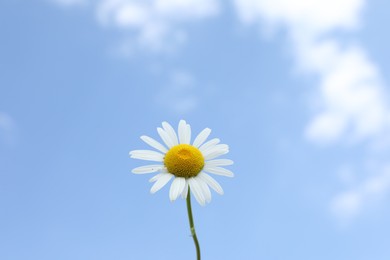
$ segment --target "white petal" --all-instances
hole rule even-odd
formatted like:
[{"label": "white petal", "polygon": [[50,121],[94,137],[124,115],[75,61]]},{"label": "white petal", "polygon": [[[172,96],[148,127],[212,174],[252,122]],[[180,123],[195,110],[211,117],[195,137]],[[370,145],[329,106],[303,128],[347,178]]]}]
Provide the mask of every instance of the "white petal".
[{"label": "white petal", "polygon": [[182,193],[184,188],[185,188],[186,181],[185,178],[180,177],[176,177],[173,181],[170,188],[169,196],[171,201],[172,201],[176,200],[178,196]]},{"label": "white petal", "polygon": [[165,153],[169,150],[160,143],[154,139],[150,137],[143,135],[145,136],[141,136],[141,139],[146,143],[152,147],[162,152],[163,153]]},{"label": "white petal", "polygon": [[209,154],[206,156],[204,156],[205,160],[210,160],[216,158],[220,156],[228,153],[230,151],[228,150],[216,150],[218,151],[214,151],[214,152]]},{"label": "white petal", "polygon": [[161,138],[168,147],[168,148],[172,148],[170,147],[174,146],[174,142],[173,141],[165,130],[159,127],[157,128],[158,134],[159,134]]},{"label": "white petal", "polygon": [[207,203],[211,202],[211,193],[209,188],[207,184],[200,178],[195,177],[196,180],[202,189],[205,200]]},{"label": "white petal", "polygon": [[159,155],[164,155],[161,153],[156,151],[150,150],[132,150],[134,151],[130,151],[129,154],[132,155],[139,154],[146,155],[144,154]]},{"label": "white petal", "polygon": [[145,165],[147,166],[143,166],[135,168],[131,171],[135,174],[143,174],[156,172],[160,170],[165,166],[162,165]]},{"label": "white petal", "polygon": [[150,177],[149,182],[154,182],[158,180],[161,176],[165,174],[166,173],[161,173],[157,174],[151,178]]},{"label": "white petal", "polygon": [[188,123],[186,126],[185,138],[185,142],[186,144],[190,144],[191,142],[191,127]]},{"label": "white petal", "polygon": [[228,177],[234,177],[234,173],[231,171],[227,169],[219,167],[206,167],[205,166],[204,171],[218,175],[220,175]]},{"label": "white petal", "polygon": [[203,172],[200,173],[196,176],[199,178],[200,178],[206,183],[214,190],[218,193],[222,195],[224,193],[222,188],[216,180],[209,175]]},{"label": "white petal", "polygon": [[216,138],[215,138],[213,139],[212,139],[205,143],[201,146],[199,148],[200,151],[202,152],[214,146],[220,142],[220,139]]},{"label": "white petal", "polygon": [[173,175],[169,173],[164,173],[159,177],[152,187],[150,191],[152,194],[156,192],[166,185],[174,175]]},{"label": "white petal", "polygon": [[164,157],[164,155],[158,152],[149,150],[134,150],[129,153],[131,158],[145,160],[151,161],[155,161],[162,162]]},{"label": "white petal", "polygon": [[178,138],[176,133],[172,126],[168,123],[167,122],[163,122],[162,125],[164,129],[169,136],[173,143],[173,145],[178,145]]},{"label": "white petal", "polygon": [[205,204],[205,200],[201,186],[198,183],[194,178],[189,178],[188,180],[190,188],[190,189],[194,195],[195,199],[197,200],[200,205],[204,206]]},{"label": "white petal", "polygon": [[189,184],[188,186],[188,180],[184,180],[187,182],[185,182],[185,186],[181,195],[183,199],[186,199],[188,194],[188,188]]},{"label": "white petal", "polygon": [[228,159],[216,159],[214,160],[206,161],[205,164],[205,168],[207,167],[224,166],[233,165],[233,161]]},{"label": "white petal", "polygon": [[185,143],[186,139],[186,137],[187,125],[185,120],[180,120],[179,122],[178,129],[179,143],[181,144]]},{"label": "white petal", "polygon": [[205,155],[205,157],[210,154],[220,150],[229,150],[229,146],[225,144],[218,144],[203,150],[202,153],[204,157]]},{"label": "white petal", "polygon": [[203,144],[210,134],[211,133],[211,129],[207,128],[206,128],[200,132],[195,139],[193,143],[193,146],[197,147],[197,148]]}]

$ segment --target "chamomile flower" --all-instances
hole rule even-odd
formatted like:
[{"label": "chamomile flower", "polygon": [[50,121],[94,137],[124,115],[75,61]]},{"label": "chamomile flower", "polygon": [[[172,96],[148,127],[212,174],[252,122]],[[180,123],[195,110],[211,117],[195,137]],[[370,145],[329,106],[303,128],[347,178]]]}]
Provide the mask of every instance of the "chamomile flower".
[{"label": "chamomile flower", "polygon": [[208,128],[206,128],[198,134],[191,144],[191,127],[183,119],[179,123],[177,133],[169,123],[165,122],[162,123],[162,128],[158,127],[157,131],[164,144],[163,144],[148,136],[141,136],[141,139],[156,150],[135,150],[130,152],[130,158],[156,162],[158,163],[137,167],[131,171],[136,174],[158,173],[149,180],[154,183],[151,189],[151,193],[155,193],[162,188],[172,179],[173,179],[169,192],[170,201],[176,200],[180,195],[186,199],[189,190],[192,192],[199,204],[204,205],[211,201],[211,193],[209,187],[221,195],[223,194],[223,190],[219,183],[212,177],[208,174],[223,175],[221,176],[233,177],[233,172],[222,167],[232,165],[234,161],[227,159],[215,159],[229,152],[229,147],[225,144],[220,144],[220,140],[216,138],[206,141],[212,131]]}]

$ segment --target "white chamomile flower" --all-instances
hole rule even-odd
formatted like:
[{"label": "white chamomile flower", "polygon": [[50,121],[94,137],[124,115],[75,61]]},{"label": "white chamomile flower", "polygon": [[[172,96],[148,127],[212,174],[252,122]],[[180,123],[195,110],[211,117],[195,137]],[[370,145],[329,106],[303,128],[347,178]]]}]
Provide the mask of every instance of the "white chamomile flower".
[{"label": "white chamomile flower", "polygon": [[136,174],[158,173],[149,180],[154,183],[151,189],[151,193],[155,193],[163,187],[173,178],[170,188],[169,195],[171,201],[175,200],[181,195],[186,199],[189,188],[200,205],[204,205],[211,200],[211,196],[210,187],[222,196],[223,190],[219,183],[213,178],[208,173],[230,177],[234,175],[231,171],[224,168],[222,166],[232,165],[234,161],[227,159],[214,159],[229,152],[229,147],[225,144],[221,144],[219,139],[215,138],[205,142],[211,132],[210,128],[206,128],[200,132],[191,144],[191,126],[181,119],[178,126],[178,132],[176,133],[172,126],[166,122],[162,122],[162,128],[157,128],[158,133],[165,145],[147,136],[141,136],[141,139],[158,151],[148,150],[135,150],[130,152],[130,158],[159,162],[156,164],[149,165],[138,167],[131,171]]}]

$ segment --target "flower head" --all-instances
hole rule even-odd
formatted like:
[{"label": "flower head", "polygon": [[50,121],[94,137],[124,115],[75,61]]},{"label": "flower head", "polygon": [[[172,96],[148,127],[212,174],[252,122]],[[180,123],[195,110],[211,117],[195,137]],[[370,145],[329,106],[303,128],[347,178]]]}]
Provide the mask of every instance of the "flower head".
[{"label": "flower head", "polygon": [[208,173],[230,177],[234,177],[231,171],[221,167],[222,166],[232,165],[234,161],[227,159],[214,159],[229,152],[229,146],[225,144],[220,144],[220,140],[215,138],[205,142],[211,132],[210,128],[206,128],[197,135],[191,145],[191,127],[183,119],[179,122],[177,134],[169,123],[165,122],[162,123],[162,128],[157,128],[157,132],[163,141],[164,145],[150,137],[142,135],[140,139],[158,151],[148,150],[135,150],[130,152],[130,158],[159,162],[159,164],[148,165],[135,168],[131,171],[136,174],[141,174],[159,172],[149,180],[154,183],[151,189],[151,193],[155,193],[163,187],[173,178],[169,193],[170,200],[174,202],[181,194],[183,198],[187,197],[189,187],[199,204],[203,205],[207,202],[211,202],[211,196],[210,187],[218,193],[223,195],[223,189],[216,180],[209,175]]}]

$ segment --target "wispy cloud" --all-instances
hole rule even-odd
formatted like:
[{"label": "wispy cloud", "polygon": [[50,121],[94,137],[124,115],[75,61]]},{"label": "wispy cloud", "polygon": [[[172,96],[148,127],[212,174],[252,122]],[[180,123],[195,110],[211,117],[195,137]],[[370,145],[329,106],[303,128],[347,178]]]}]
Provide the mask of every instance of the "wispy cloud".
[{"label": "wispy cloud", "polygon": [[[154,54],[163,52],[164,53],[175,51],[181,44],[185,43],[187,38],[186,25],[216,16],[220,13],[220,5],[219,0],[99,0],[95,1],[81,0],[51,0],[63,5],[75,5],[80,3],[84,3],[88,4],[88,8],[92,8],[96,15],[98,23],[104,28],[119,31],[124,35],[120,42],[114,49],[112,53],[117,56],[123,56],[127,57],[135,55],[143,51]],[[194,76],[190,72],[183,70],[175,70],[169,73],[169,83],[163,86],[156,97],[156,102],[162,106],[167,108],[179,114],[184,114],[189,112],[196,108],[198,104],[198,97],[194,94],[195,82]]]},{"label": "wispy cloud", "polygon": [[183,115],[194,110],[198,106],[199,100],[198,96],[196,96],[196,83],[195,79],[192,74],[187,71],[183,70],[176,70],[171,73],[169,83],[165,86],[157,93],[156,98],[156,103],[161,105],[167,108],[180,115]]},{"label": "wispy cloud", "polygon": [[375,204],[374,202],[381,200],[390,190],[390,165],[386,165],[377,170],[378,174],[369,177],[362,181],[358,183],[353,185],[345,191],[341,192],[335,196],[332,200],[330,205],[332,213],[345,224],[349,223],[351,219],[355,218],[371,205]]},{"label": "wispy cloud", "polygon": [[[357,43],[350,44],[340,39],[335,32],[346,32],[350,33],[358,29],[362,21],[360,16],[365,4],[365,0],[332,0],[328,1],[316,0],[277,0],[273,1],[261,0],[236,0],[235,5],[244,24],[260,24],[267,32],[276,30],[281,27],[287,30],[296,64],[296,70],[304,74],[317,76],[319,80],[317,88],[313,89],[313,98],[315,105],[312,118],[308,124],[304,133],[307,140],[319,144],[328,144],[344,142],[352,144],[370,140],[372,144],[384,138],[390,130],[390,106],[385,97],[386,93],[383,81],[378,67],[369,57],[366,50]],[[367,178],[367,181],[355,185],[346,191],[341,192],[335,196],[331,203],[331,211],[338,217],[345,219],[352,218],[360,214],[374,195],[386,193],[390,188],[390,175],[388,170],[378,170],[374,176]],[[383,167],[387,162],[378,162],[378,166]],[[371,153],[367,147],[367,154]]]},{"label": "wispy cloud", "polygon": [[141,50],[156,52],[169,52],[173,51],[179,46],[187,40],[187,33],[185,27],[188,24],[206,19],[217,15],[220,10],[219,0],[99,0],[95,1],[79,0],[51,0],[63,5],[73,5],[88,2],[88,6],[94,9],[99,24],[107,28],[111,28],[125,33],[125,38],[120,46],[120,50],[124,51],[126,55],[134,53]]},{"label": "wispy cloud", "polygon": [[56,3],[62,6],[68,7],[72,6],[76,6],[85,5],[89,3],[89,0],[47,0]]},{"label": "wispy cloud", "polygon": [[16,125],[12,117],[6,113],[0,111],[0,142],[10,145],[14,144],[15,140],[15,137]]},{"label": "wispy cloud", "polygon": [[187,35],[184,26],[187,23],[199,20],[216,15],[219,10],[218,2],[214,0],[163,0],[143,1],[121,0],[101,0],[97,6],[97,16],[100,23],[105,26],[114,27],[118,29],[127,30],[131,36],[132,41],[127,40],[128,48],[136,49],[138,48],[156,52],[167,51],[171,51],[182,43],[186,41]]}]

